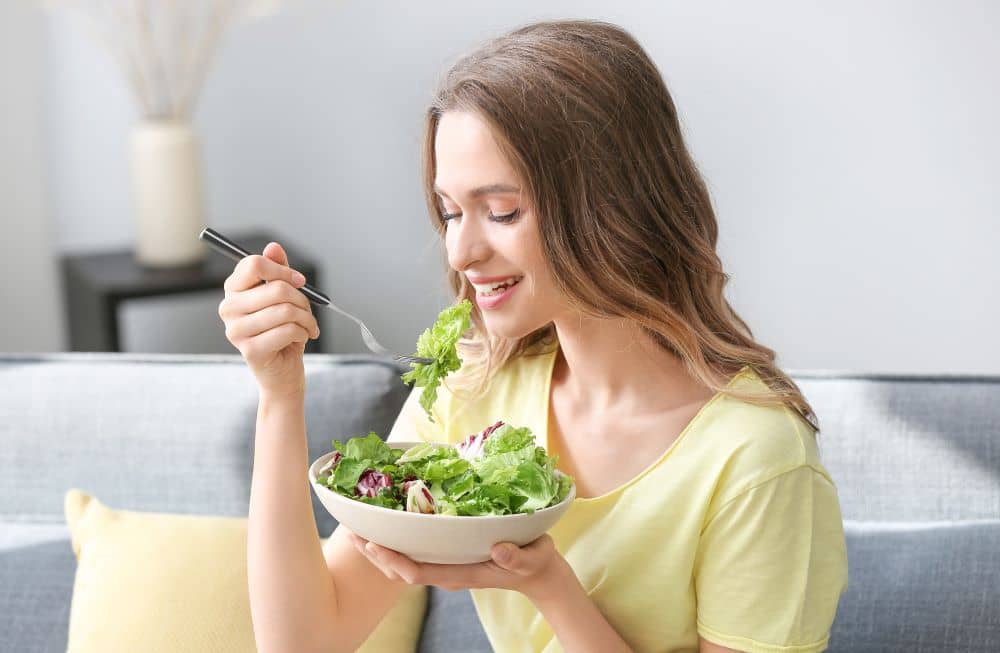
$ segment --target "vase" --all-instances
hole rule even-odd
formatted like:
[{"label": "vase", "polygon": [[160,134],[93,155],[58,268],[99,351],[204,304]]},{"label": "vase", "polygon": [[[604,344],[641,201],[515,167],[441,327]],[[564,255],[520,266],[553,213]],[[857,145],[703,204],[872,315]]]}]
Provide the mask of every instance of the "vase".
[{"label": "vase", "polygon": [[201,170],[198,139],[192,125],[186,122],[144,120],[133,128],[130,143],[130,162],[135,229],[135,259],[143,266],[157,268],[184,266],[200,262],[205,257],[205,249],[199,235],[204,227]]}]

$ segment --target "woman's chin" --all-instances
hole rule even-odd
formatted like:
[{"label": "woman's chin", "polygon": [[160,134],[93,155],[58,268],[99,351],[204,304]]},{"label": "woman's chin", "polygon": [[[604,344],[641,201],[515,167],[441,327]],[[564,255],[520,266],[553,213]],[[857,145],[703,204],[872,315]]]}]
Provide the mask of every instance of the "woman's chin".
[{"label": "woman's chin", "polygon": [[544,322],[538,324],[513,317],[493,315],[486,311],[483,320],[487,331],[491,336],[509,339],[517,339],[522,338],[531,334],[537,330],[545,326]]}]

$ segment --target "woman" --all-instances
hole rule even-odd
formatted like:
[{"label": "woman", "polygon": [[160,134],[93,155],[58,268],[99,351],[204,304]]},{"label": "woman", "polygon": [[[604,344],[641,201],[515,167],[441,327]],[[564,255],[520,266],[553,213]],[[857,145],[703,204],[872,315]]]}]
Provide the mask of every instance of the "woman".
[{"label": "woman", "polygon": [[705,186],[684,145],[673,102],[654,64],[630,35],[613,25],[588,20],[535,23],[492,41],[452,66],[426,116],[425,192],[434,224],[445,241],[454,295],[474,301],[473,327],[459,345],[463,366],[439,393],[432,423],[411,394],[387,439],[456,442],[498,420],[529,427],[577,484],[577,500],[551,532],[524,547],[499,542],[490,561],[471,565],[422,565],[337,528],[324,551],[317,543],[308,490],[300,481],[308,463],[304,440],[302,351],[319,329],[278,244],[237,264],[220,309],[230,341],[241,351],[261,385],[248,549],[252,611],[259,649],[268,650],[354,650],[410,584],[470,589],[486,633],[497,651],[823,651],[848,573],[837,490],[818,457],[815,416],[794,382],[775,365],[775,352],[759,344],[722,296],[727,277],[716,254],[717,225]]}]

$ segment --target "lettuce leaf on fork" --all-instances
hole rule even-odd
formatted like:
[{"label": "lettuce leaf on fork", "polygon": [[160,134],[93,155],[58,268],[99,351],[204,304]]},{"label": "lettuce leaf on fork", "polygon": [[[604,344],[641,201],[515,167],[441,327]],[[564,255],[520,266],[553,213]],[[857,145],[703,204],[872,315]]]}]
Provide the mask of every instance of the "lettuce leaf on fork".
[{"label": "lettuce leaf on fork", "polygon": [[424,388],[419,400],[430,421],[434,421],[430,410],[437,398],[437,389],[441,381],[447,374],[460,368],[462,362],[457,353],[457,342],[463,333],[470,328],[472,304],[469,300],[465,299],[459,303],[444,310],[440,313],[435,324],[418,338],[416,356],[435,359],[430,364],[411,363],[412,369],[400,376],[404,383],[414,382],[415,386]]}]

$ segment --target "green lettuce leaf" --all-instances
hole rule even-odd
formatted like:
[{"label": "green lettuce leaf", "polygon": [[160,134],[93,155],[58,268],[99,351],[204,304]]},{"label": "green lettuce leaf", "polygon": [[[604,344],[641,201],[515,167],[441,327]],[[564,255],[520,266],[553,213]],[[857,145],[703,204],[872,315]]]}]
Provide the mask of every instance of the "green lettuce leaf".
[{"label": "green lettuce leaf", "polygon": [[483,448],[483,455],[488,456],[521,450],[526,446],[535,444],[535,439],[530,429],[526,427],[517,428],[504,424],[486,438]]},{"label": "green lettuce leaf", "polygon": [[415,386],[423,388],[419,402],[427,414],[429,420],[434,422],[431,409],[437,398],[437,389],[441,381],[447,374],[460,368],[462,362],[457,353],[457,343],[462,334],[470,328],[472,303],[465,298],[458,304],[447,308],[440,313],[435,324],[418,338],[416,356],[435,359],[430,364],[411,363],[412,369],[401,376],[402,381],[408,384],[413,382]]},{"label": "green lettuce leaf", "polygon": [[404,510],[402,503],[393,493],[384,489],[374,497],[361,496],[353,498],[361,502],[396,510]]},{"label": "green lettuce leaf", "polygon": [[517,473],[507,486],[513,491],[526,498],[520,509],[524,512],[531,512],[549,506],[559,490],[559,482],[544,468],[533,461],[526,461],[517,466]]},{"label": "green lettuce leaf", "polygon": [[460,499],[467,493],[473,489],[476,483],[476,478],[475,473],[470,469],[467,470],[458,475],[447,479],[441,483],[441,490],[448,496],[456,500]]},{"label": "green lettuce leaf", "polygon": [[332,475],[328,481],[328,486],[332,489],[339,491],[342,494],[353,497],[355,488],[363,472],[370,467],[370,460],[357,460],[345,457],[341,459]]},{"label": "green lettuce leaf", "polygon": [[395,462],[399,455],[374,432],[370,432],[366,437],[356,437],[349,439],[346,445],[335,439],[332,444],[345,458],[360,459],[367,459],[376,464],[386,464]]},{"label": "green lettuce leaf", "polygon": [[451,459],[445,459],[431,460],[424,469],[422,474],[417,475],[426,481],[443,481],[462,474],[470,469],[471,465],[468,461],[460,458],[455,458]]},{"label": "green lettuce leaf", "polygon": [[396,461],[399,463],[412,462],[421,460],[432,456],[436,457],[436,452],[439,448],[430,443],[425,442],[420,444],[415,445],[404,452],[402,456]]},{"label": "green lettuce leaf", "polygon": [[531,443],[517,450],[485,456],[476,462],[475,467],[476,471],[485,483],[501,483],[509,481],[512,472],[507,471],[514,469],[523,462],[534,460],[537,448],[532,440]]},{"label": "green lettuce leaf", "polygon": [[567,475],[563,474],[558,477],[559,486],[555,498],[552,502],[553,505],[560,503],[567,497],[573,484],[573,478]]}]

